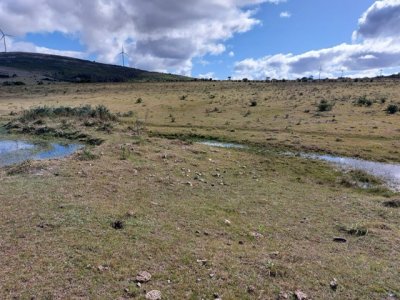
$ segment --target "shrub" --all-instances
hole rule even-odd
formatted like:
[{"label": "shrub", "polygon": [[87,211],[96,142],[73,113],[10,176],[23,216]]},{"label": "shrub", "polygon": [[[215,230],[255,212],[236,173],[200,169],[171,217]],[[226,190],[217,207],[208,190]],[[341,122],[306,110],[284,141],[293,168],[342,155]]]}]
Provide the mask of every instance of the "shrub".
[{"label": "shrub", "polygon": [[258,103],[257,102],[256,100],[252,100],[250,103],[251,108],[252,107],[256,107]]},{"label": "shrub", "polygon": [[54,108],[46,106],[33,108],[28,110],[24,111],[20,119],[22,122],[31,121],[47,117],[47,118],[62,117],[72,117],[79,118],[83,119],[88,118],[98,119],[104,121],[117,121],[116,115],[112,114],[108,109],[108,108],[102,105],[99,105],[93,108],[89,105],[78,107],[65,107],[63,106]]},{"label": "shrub", "polygon": [[363,97],[359,97],[356,101],[356,105],[361,106],[368,106],[366,107],[372,106],[373,102],[372,100],[367,99],[367,97],[365,96],[361,96]]},{"label": "shrub", "polygon": [[390,106],[389,104],[386,110],[388,114],[396,114],[399,110],[399,109],[398,105],[394,104],[390,104]]},{"label": "shrub", "polygon": [[331,103],[326,100],[321,100],[319,104],[318,105],[318,111],[322,112],[331,111],[333,107],[333,103]]}]

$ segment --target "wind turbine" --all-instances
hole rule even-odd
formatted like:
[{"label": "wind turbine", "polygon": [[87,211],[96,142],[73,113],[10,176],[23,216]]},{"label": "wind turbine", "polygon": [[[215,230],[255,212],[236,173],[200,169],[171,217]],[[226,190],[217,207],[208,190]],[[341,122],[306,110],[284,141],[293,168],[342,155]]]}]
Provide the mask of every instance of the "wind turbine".
[{"label": "wind turbine", "polygon": [[6,39],[8,37],[12,37],[14,36],[4,33],[0,28],[0,32],[1,36],[0,41],[3,40],[4,42],[4,52],[7,52],[7,48]]},{"label": "wind turbine", "polygon": [[321,79],[322,66],[320,66],[319,71],[319,82]]},{"label": "wind turbine", "polygon": [[122,62],[124,68],[125,66],[125,55],[126,55],[128,54],[124,51],[124,47],[122,45],[122,52],[120,54],[122,57]]}]

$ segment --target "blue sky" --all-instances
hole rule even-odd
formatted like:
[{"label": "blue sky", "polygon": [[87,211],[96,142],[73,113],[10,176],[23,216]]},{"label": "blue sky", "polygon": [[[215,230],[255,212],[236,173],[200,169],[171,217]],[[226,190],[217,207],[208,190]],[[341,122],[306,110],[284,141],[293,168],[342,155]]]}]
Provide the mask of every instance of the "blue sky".
[{"label": "blue sky", "polygon": [[129,57],[128,64],[133,67],[205,77],[224,79],[228,76],[256,78],[291,78],[314,75],[322,68],[324,77],[336,77],[343,69],[347,76],[373,76],[382,70],[386,74],[398,72],[400,63],[400,33],[392,29],[400,23],[400,0],[334,0],[188,0],[184,2],[177,0],[140,0],[128,2],[123,0],[72,0],[67,3],[47,0],[3,0],[0,4],[0,28],[16,37],[8,40],[9,50],[52,53],[117,64],[122,62],[118,55],[123,44]]}]

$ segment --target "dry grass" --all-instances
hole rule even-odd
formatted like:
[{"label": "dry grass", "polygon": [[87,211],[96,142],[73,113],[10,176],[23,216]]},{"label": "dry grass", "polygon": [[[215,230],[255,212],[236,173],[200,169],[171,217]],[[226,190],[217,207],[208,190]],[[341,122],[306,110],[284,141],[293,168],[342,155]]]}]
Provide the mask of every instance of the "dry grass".
[{"label": "dry grass", "polygon": [[[0,170],[1,242],[0,297],[23,299],[92,299],[143,298],[145,290],[160,289],[165,299],[211,299],[216,292],[224,299],[273,299],[282,291],[302,290],[314,299],[382,299],[393,293],[399,294],[400,209],[383,205],[388,200],[377,194],[340,184],[343,175],[322,162],[312,162],[296,157],[282,157],[275,151],[213,149],[199,144],[147,136],[142,130],[168,134],[189,133],[267,145],[321,150],[383,160],[400,161],[398,154],[390,152],[397,143],[398,132],[394,124],[399,116],[388,116],[378,102],[368,108],[355,106],[352,102],[360,93],[376,97],[383,95],[395,103],[399,86],[389,82],[352,85],[344,84],[274,86],[262,84],[206,83],[166,84],[78,85],[28,87],[29,92],[9,87],[0,91],[0,109],[4,121],[11,119],[10,112],[38,105],[106,105],[114,112],[134,111],[136,116],[123,118],[110,134],[100,133],[105,143],[89,150],[97,159],[82,159],[82,153],[68,159],[40,162],[43,173],[22,172],[9,176],[6,169]],[[152,280],[138,288],[134,282],[135,274],[145,269],[153,275]],[[318,116],[317,105],[321,98],[337,102],[331,111]],[[338,282],[337,292],[328,286],[334,277]],[[347,243],[334,243],[333,237],[346,238]],[[117,230],[111,225],[119,220],[124,228]],[[172,124],[170,114],[177,118]],[[250,105],[255,97],[257,106]],[[362,229],[369,234],[357,234]],[[135,128],[140,125],[140,136]]]}]

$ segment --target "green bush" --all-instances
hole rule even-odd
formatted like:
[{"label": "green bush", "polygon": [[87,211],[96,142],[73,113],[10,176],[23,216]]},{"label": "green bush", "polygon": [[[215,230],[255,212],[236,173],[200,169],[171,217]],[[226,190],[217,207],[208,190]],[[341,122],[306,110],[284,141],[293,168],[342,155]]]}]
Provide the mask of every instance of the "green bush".
[{"label": "green bush", "polygon": [[396,114],[399,110],[399,109],[398,105],[394,104],[390,104],[390,106],[389,104],[386,110],[388,114]]},{"label": "green bush", "polygon": [[334,104],[329,102],[326,100],[321,100],[319,104],[318,105],[318,111],[322,112],[331,111],[334,105]]}]

